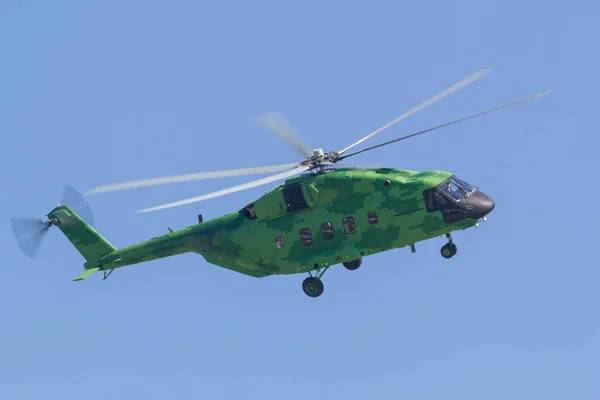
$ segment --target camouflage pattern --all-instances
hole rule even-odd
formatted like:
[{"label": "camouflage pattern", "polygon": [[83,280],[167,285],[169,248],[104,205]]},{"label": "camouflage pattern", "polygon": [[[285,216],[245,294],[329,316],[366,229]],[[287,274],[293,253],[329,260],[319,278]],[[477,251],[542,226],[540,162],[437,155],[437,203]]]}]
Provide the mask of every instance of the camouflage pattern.
[{"label": "camouflage pattern", "polygon": [[[319,268],[359,259],[368,255],[403,247],[457,230],[469,228],[476,224],[476,220],[466,219],[453,223],[445,223],[441,212],[427,212],[423,190],[437,185],[453,175],[449,172],[439,171],[419,172],[395,169],[356,169],[348,168],[292,177],[283,184],[274,188],[241,210],[130,246],[117,249],[80,218],[67,206],[61,205],[48,214],[49,218],[58,220],[57,225],[84,257],[86,269],[108,270],[188,252],[198,253],[208,262],[253,277],[264,277],[269,275],[303,273]],[[289,203],[285,201],[284,191],[298,183],[297,199],[307,207],[303,211],[288,210]],[[346,217],[353,217],[354,228],[346,232],[342,223]],[[310,229],[309,244],[302,244],[300,229]],[[250,219],[247,213],[247,207],[254,208],[256,218]],[[282,238],[283,247],[277,247],[276,238]]]},{"label": "camouflage pattern", "polygon": [[59,206],[48,215],[49,219],[54,221],[59,228],[71,242],[84,258],[87,262],[95,262],[102,256],[116,250],[116,248],[104,238],[99,233],[72,210],[66,206]]}]

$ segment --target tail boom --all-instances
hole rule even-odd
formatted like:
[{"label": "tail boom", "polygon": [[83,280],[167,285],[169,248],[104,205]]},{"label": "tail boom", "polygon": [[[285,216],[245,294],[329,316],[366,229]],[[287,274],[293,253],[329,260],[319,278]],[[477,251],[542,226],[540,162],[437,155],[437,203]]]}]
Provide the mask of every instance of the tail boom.
[{"label": "tail boom", "polygon": [[84,265],[85,270],[73,280],[76,281],[82,280],[101,270],[105,271],[189,252],[191,247],[190,239],[187,228],[129,246],[118,249],[102,236],[92,227],[67,206],[59,205],[47,215],[52,224],[58,227],[83,257],[86,261]]},{"label": "tail boom", "polygon": [[168,257],[189,252],[191,251],[188,242],[188,236],[184,230],[177,231],[158,237],[116,250],[102,257],[95,263],[86,263],[86,268],[99,267],[104,270],[118,268]]}]

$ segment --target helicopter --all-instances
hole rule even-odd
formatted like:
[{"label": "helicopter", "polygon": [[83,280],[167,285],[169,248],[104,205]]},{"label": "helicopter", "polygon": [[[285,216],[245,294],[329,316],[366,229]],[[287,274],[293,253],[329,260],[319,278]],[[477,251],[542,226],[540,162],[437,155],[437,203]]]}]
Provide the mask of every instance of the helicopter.
[{"label": "helicopter", "polygon": [[445,235],[447,240],[440,250],[441,256],[448,259],[457,255],[457,247],[452,238],[453,232],[478,226],[496,206],[493,199],[478,188],[450,172],[440,170],[418,171],[386,167],[368,168],[335,166],[338,162],[362,153],[547,95],[547,91],[357,151],[349,151],[392,125],[485,76],[491,70],[479,70],[364,137],[338,151],[326,152],[319,148],[311,151],[283,116],[277,113],[262,114],[258,119],[288,143],[304,158],[300,161],[289,164],[155,178],[95,187],[84,195],[180,182],[264,173],[276,173],[260,179],[196,197],[135,211],[145,213],[202,201],[278,181],[284,181],[234,212],[206,221],[199,213],[197,223],[179,230],[168,229],[168,233],[125,247],[117,248],[94,229],[91,209],[82,196],[70,186],[66,186],[62,201],[41,220],[26,218],[12,218],[12,227],[19,246],[24,253],[33,259],[40,245],[42,236],[53,226],[58,227],[85,260],[84,269],[73,281],[80,281],[99,271],[107,278],[115,269],[190,252],[199,254],[209,263],[252,277],[260,278],[274,275],[309,274],[302,283],[303,292],[314,299],[324,292],[322,277],[331,266],[342,264],[348,270],[358,270],[366,256],[409,246],[414,254],[416,243]]}]

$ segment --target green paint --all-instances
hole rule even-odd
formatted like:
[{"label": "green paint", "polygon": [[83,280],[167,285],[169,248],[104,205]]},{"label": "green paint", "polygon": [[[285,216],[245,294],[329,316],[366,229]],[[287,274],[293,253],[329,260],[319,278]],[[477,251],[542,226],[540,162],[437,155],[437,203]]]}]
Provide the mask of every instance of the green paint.
[{"label": "green paint", "polygon": [[88,269],[84,271],[79,275],[75,278],[74,277],[73,281],[79,281],[84,279],[88,277],[96,272],[100,270],[101,269],[97,267],[95,268]]},{"label": "green paint", "polygon": [[319,297],[323,292],[322,276],[330,266],[341,264],[349,270],[359,269],[365,256],[408,246],[414,252],[416,243],[446,234],[448,241],[440,250],[442,257],[451,258],[458,253],[449,233],[477,226],[478,221],[494,209],[494,203],[490,198],[448,172],[435,170],[421,172],[389,168],[365,169],[331,167],[339,162],[360,154],[547,95],[550,91],[540,93],[357,151],[347,152],[356,146],[399,121],[479,79],[491,71],[482,70],[476,72],[345,148],[325,153],[321,148],[310,150],[284,120],[269,112],[259,118],[303,156],[303,161],[283,165],[164,177],[104,186],[93,189],[90,193],[195,180],[271,172],[280,173],[220,191],[138,211],[148,212],[212,198],[287,178],[284,184],[275,187],[240,210],[209,221],[198,223],[161,236],[122,248],[116,248],[66,205],[59,205],[48,214],[48,222],[13,218],[12,225],[19,247],[30,257],[34,256],[43,234],[50,226],[58,226],[84,258],[84,272],[74,279],[81,280],[98,271],[103,271],[105,280],[114,269],[189,252],[200,254],[208,262],[254,278],[283,274],[310,273],[301,286],[309,297]]},{"label": "green paint", "polygon": [[[126,247],[116,248],[85,222],[66,205],[57,206],[48,215],[85,258],[85,271],[75,280],[80,280],[99,270],[105,271],[190,252],[203,256],[207,262],[253,277],[265,277],[271,275],[305,273],[319,267],[335,265],[363,258],[368,255],[399,248],[455,231],[473,227],[478,220],[464,219],[449,223],[445,222],[441,211],[428,212],[424,194],[425,190],[441,184],[453,175],[449,172],[437,171],[420,172],[391,169],[334,169],[293,177],[249,204],[255,210],[255,217],[251,217],[245,207],[238,212],[232,213]],[[297,211],[284,201],[284,189],[296,182],[300,184],[296,194],[305,208]],[[301,240],[301,229],[311,230],[304,244]],[[277,247],[277,238],[283,239],[283,247]],[[345,227],[343,222],[354,221]]]}]

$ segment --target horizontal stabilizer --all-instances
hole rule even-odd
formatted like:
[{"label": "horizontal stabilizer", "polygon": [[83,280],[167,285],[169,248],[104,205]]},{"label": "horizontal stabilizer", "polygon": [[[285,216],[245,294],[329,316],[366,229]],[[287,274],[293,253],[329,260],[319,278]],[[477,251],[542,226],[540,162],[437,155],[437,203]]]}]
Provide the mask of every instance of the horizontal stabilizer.
[{"label": "horizontal stabilizer", "polygon": [[96,268],[87,269],[75,278],[74,277],[73,281],[80,281],[88,277],[99,270],[101,269],[99,268],[96,267]]}]

